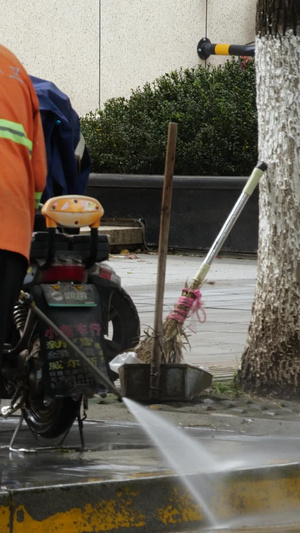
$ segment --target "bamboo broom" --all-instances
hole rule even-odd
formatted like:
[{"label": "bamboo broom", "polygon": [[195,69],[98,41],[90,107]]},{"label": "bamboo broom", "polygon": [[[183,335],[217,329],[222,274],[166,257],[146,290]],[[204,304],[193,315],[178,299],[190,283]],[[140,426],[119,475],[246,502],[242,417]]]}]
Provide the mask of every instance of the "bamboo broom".
[{"label": "bamboo broom", "polygon": [[[161,363],[180,363],[183,359],[182,351],[184,343],[184,339],[187,340],[187,336],[184,330],[184,323],[187,317],[191,314],[192,308],[199,308],[200,304],[200,288],[203,284],[212,263],[225,241],[238,218],[247,202],[258,184],[263,173],[267,168],[267,164],[263,162],[258,162],[251,174],[241,194],[221,229],[213,244],[189,287],[184,288],[173,310],[166,319],[163,328],[163,333]],[[136,349],[136,353],[141,360],[147,363],[151,362],[153,342],[153,337],[148,335],[140,344]]]}]

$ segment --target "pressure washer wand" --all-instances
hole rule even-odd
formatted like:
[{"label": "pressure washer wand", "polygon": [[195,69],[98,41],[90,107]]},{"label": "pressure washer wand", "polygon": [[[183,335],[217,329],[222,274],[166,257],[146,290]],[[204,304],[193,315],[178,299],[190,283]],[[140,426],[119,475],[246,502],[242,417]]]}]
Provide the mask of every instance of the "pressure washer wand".
[{"label": "pressure washer wand", "polygon": [[21,291],[20,294],[19,299],[28,305],[36,315],[44,321],[47,325],[53,329],[58,336],[64,340],[67,344],[76,354],[86,366],[88,366],[90,371],[94,375],[97,380],[105,384],[121,401],[122,395],[118,389],[114,385],[89,359],[53,322],[38,308],[28,293]]},{"label": "pressure washer wand", "polygon": [[197,287],[200,287],[203,283],[212,263],[228,236],[231,230],[235,224],[239,216],[250,197],[258,184],[261,177],[267,168],[267,164],[264,162],[258,162],[247,182],[241,194],[221,229],[205,258],[199,270],[194,278],[194,282]]}]

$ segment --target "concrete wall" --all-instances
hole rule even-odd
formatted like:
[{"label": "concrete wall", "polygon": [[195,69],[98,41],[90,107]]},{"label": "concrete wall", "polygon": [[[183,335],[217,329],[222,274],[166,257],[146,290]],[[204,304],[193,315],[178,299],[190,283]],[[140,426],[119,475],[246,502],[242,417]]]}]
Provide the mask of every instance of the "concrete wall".
[{"label": "concrete wall", "polygon": [[181,67],[195,66],[199,61],[196,48],[198,40],[205,34],[205,1],[197,0],[136,0],[123,1],[118,0],[102,0],[101,55],[101,103],[111,96],[130,95],[130,89],[151,81],[163,74]]},{"label": "concrete wall", "polygon": [[99,107],[99,31],[100,5],[99,0],[0,0],[0,27],[1,43],[11,49],[20,59],[30,74],[53,81],[61,90],[68,94],[76,111],[81,114]]},{"label": "concrete wall", "polygon": [[[204,62],[199,59],[197,52],[198,41],[206,35],[214,43],[247,44],[255,39],[255,14],[256,0],[208,0],[206,9],[206,0],[102,0],[101,29],[101,75],[100,98],[102,103],[112,96],[130,96],[130,90],[174,69],[193,67]],[[216,56],[212,57],[206,62],[216,64],[226,60]]]},{"label": "concrete wall", "polygon": [[[109,98],[116,96],[129,96],[132,89],[152,81],[159,76],[174,69],[191,67],[205,63],[198,58],[196,49],[198,41],[206,35],[213,42],[222,42],[234,44],[245,44],[254,40],[255,14],[256,0],[173,0],[9,0],[0,0],[1,16],[0,21],[1,43],[9,47],[23,62],[29,73],[52,81],[71,98],[73,106],[80,115],[98,108]],[[225,58],[211,57],[206,63],[221,63]]]},{"label": "concrete wall", "polygon": [[[207,15],[207,36],[212,43],[245,44],[249,44],[255,40],[255,17],[257,0],[208,0]],[[228,59],[228,57],[212,56],[208,59],[208,63],[215,64],[219,64]],[[199,62],[202,64],[201,59]]]}]

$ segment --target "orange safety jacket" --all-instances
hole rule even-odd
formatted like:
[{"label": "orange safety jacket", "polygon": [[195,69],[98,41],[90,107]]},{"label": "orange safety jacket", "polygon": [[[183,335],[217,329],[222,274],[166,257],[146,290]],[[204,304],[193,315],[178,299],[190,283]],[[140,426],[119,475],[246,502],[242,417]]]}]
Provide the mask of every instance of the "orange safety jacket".
[{"label": "orange safety jacket", "polygon": [[38,202],[45,187],[47,170],[44,135],[39,110],[39,102],[31,81],[25,69],[16,57],[5,46],[0,45],[0,249],[8,250],[22,254],[28,259],[34,222],[35,206]]}]

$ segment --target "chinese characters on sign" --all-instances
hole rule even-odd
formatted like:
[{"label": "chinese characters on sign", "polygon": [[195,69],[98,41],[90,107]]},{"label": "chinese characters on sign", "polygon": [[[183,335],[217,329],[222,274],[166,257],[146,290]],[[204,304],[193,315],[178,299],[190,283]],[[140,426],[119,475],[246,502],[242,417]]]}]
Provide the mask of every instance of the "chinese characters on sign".
[{"label": "chinese characters on sign", "polygon": [[[66,342],[58,337],[52,329],[52,328],[45,329],[43,343],[46,347],[47,357],[47,371],[49,378],[50,388],[56,393],[71,391],[79,385],[94,385],[94,378],[88,369],[84,368],[81,361],[69,349]],[[83,323],[79,323],[75,325],[65,324],[60,324],[60,330],[89,358],[90,362],[96,366],[106,370],[105,360],[102,346],[101,327],[98,322],[92,322],[87,324]]]}]

